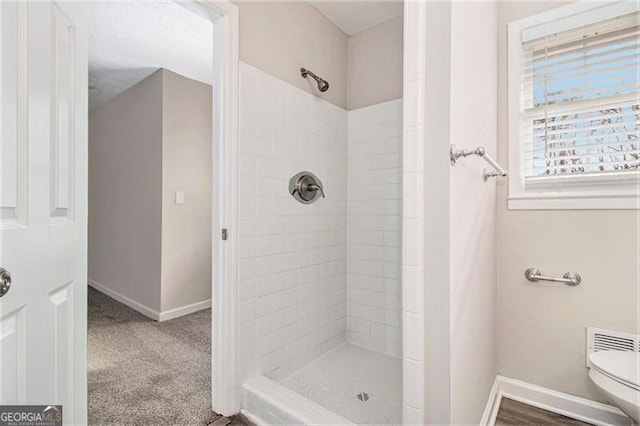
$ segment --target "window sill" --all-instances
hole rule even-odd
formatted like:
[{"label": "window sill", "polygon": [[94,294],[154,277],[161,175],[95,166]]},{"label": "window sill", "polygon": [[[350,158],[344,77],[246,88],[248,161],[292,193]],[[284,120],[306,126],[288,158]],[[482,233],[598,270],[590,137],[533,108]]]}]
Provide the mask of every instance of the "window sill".
[{"label": "window sill", "polygon": [[598,193],[587,194],[583,193],[525,194],[508,197],[508,209],[511,210],[636,210],[640,209],[640,197],[638,192],[627,192],[629,193],[609,194]]}]

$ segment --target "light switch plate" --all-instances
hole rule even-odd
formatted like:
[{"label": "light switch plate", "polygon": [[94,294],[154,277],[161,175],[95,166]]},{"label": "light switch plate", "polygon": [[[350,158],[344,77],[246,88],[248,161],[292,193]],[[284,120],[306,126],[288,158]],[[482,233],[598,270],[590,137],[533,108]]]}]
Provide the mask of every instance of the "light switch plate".
[{"label": "light switch plate", "polygon": [[178,204],[184,204],[185,202],[185,192],[181,190],[176,190],[175,195],[175,203]]}]

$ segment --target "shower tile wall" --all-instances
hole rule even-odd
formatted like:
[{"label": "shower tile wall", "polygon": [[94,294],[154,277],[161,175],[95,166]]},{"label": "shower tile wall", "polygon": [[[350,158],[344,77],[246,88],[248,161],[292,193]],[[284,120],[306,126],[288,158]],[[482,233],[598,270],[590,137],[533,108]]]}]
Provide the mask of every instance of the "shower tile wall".
[{"label": "shower tile wall", "polygon": [[[346,325],[346,280],[347,112],[241,62],[240,70],[239,216],[238,230],[239,280],[239,364],[242,381],[258,373],[278,380],[345,341]],[[327,198],[310,205],[299,204],[288,193],[289,178],[303,170],[313,172],[323,183]]]},{"label": "shower tile wall", "polygon": [[348,142],[348,179],[347,236],[347,335],[350,342],[367,348],[397,356],[401,356],[401,278],[402,170],[402,98],[371,106],[349,111]]}]

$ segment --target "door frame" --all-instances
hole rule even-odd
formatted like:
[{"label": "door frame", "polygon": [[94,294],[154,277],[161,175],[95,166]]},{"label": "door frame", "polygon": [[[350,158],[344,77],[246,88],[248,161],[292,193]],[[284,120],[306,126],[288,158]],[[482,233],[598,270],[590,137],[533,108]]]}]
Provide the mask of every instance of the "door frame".
[{"label": "door frame", "polygon": [[[237,383],[236,360],[236,310],[237,236],[236,232],[237,214],[237,174],[239,57],[239,9],[229,0],[172,0],[177,4],[212,22],[213,33],[212,113],[212,271],[211,292],[212,296],[211,339],[211,389],[212,411],[227,416],[240,412],[240,404]],[[223,240],[220,233],[223,228],[228,230],[228,238]]]},{"label": "door frame", "polygon": [[[211,376],[212,411],[225,416],[236,414],[240,409],[236,367],[237,351],[237,326],[236,322],[237,300],[237,206],[238,200],[237,189],[239,102],[239,8],[228,0],[173,0],[191,11],[210,20],[213,24],[212,133],[212,257]],[[222,237],[222,229],[226,229],[226,239]]]},{"label": "door frame", "polygon": [[[204,6],[210,13],[213,24],[213,36],[214,74],[212,82],[213,92],[213,136],[212,235],[212,304],[211,375],[212,409],[217,413],[227,416],[239,413],[240,407],[237,378],[237,239],[237,211],[238,199],[237,188],[239,101],[239,8],[228,0],[192,0],[192,4]],[[227,230],[225,241],[222,237],[223,228]]]}]

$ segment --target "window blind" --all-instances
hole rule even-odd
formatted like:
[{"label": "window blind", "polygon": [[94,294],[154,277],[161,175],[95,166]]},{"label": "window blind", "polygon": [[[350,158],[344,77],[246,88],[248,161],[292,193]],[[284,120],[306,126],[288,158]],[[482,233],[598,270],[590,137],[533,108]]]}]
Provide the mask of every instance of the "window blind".
[{"label": "window blind", "polygon": [[521,157],[525,182],[541,182],[555,176],[599,176],[628,178],[640,169],[639,125],[640,105],[639,95],[640,61],[640,40],[639,15],[636,13],[532,40],[524,43],[522,94]]}]

